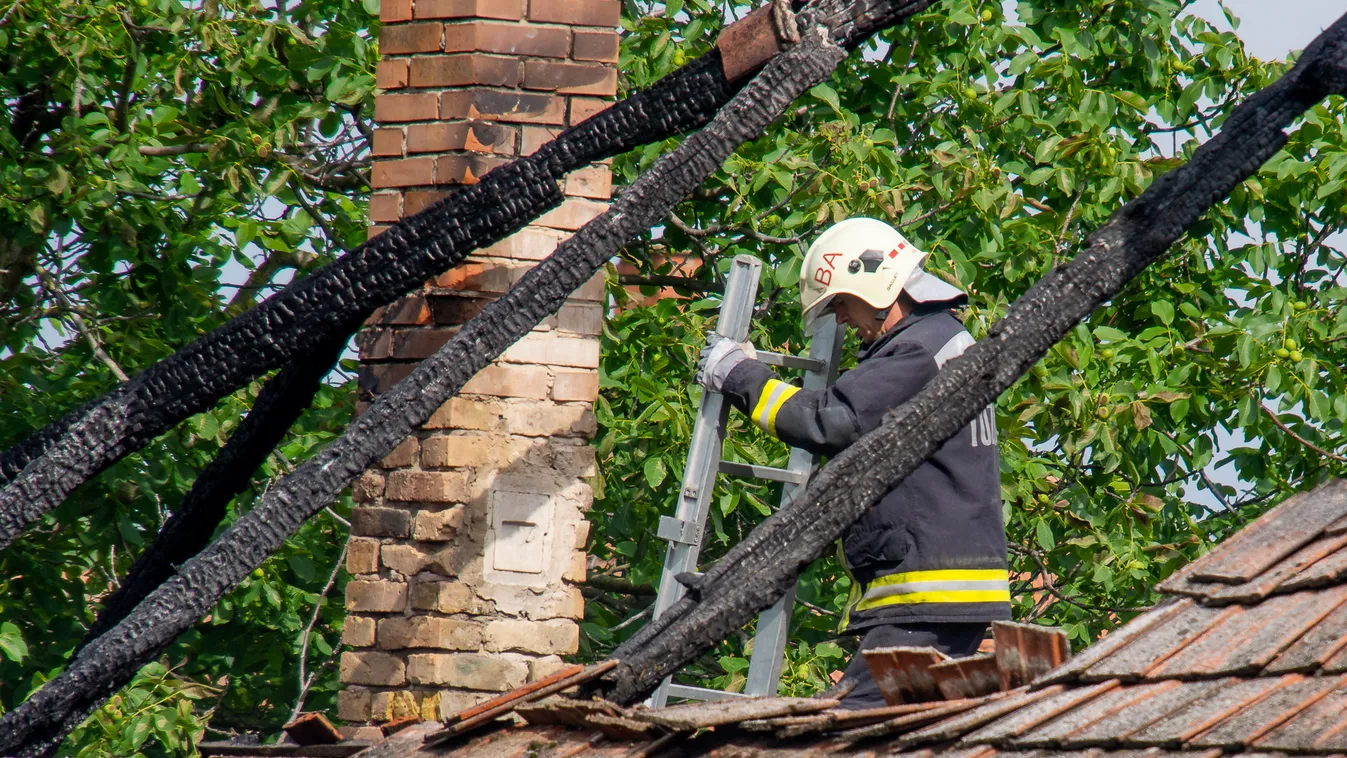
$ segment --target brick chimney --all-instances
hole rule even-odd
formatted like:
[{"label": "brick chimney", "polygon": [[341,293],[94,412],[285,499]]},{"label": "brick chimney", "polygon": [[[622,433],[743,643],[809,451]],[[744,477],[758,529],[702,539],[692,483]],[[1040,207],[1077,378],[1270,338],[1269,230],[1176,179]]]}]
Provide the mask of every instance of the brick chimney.
[{"label": "brick chimney", "polygon": [[[349,575],[338,716],[350,722],[371,724],[412,715],[435,720],[552,672],[577,648],[584,601],[575,583],[583,580],[594,455],[588,442],[596,428],[591,406],[597,395],[602,282],[598,278],[578,291],[562,310],[512,347],[357,484],[347,564]],[[616,90],[619,0],[383,0],[370,213],[372,235],[506,161],[532,152],[555,135],[605,107]],[[609,169],[595,164],[568,177],[565,204],[370,318],[360,338],[362,402],[387,390],[578,227],[605,210],[610,193]]]}]

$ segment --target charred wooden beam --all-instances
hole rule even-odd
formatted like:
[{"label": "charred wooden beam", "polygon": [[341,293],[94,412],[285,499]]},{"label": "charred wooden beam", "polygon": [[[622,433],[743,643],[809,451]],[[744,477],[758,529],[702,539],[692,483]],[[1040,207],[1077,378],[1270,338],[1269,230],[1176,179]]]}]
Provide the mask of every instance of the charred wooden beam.
[{"label": "charred wooden beam", "polygon": [[1347,19],[1345,15],[1307,47],[1293,70],[1236,108],[1219,134],[1197,150],[1188,164],[1163,176],[1089,237],[1085,249],[1068,263],[1052,271],[1014,303],[983,339],[950,363],[913,399],[890,415],[883,424],[829,463],[791,503],[769,518],[704,574],[699,602],[687,597],[612,653],[621,664],[595,688],[607,699],[623,704],[637,702],[671,674],[736,631],[783,595],[809,563],[823,555],[854,521],[1031,368],[1060,338],[1158,258],[1204,214],[1286,144],[1284,129],[1325,96],[1347,93]]},{"label": "charred wooden beam", "polygon": [[[805,31],[801,43],[773,61],[719,112],[712,122],[654,165],[615,200],[608,212],[587,224],[460,331],[432,357],[422,362],[410,376],[380,397],[340,437],[276,486],[217,540],[185,565],[120,623],[87,646],[61,674],[0,720],[0,754],[39,755],[78,723],[88,704],[99,702],[132,678],[135,672],[205,613],[366,468],[382,458],[492,360],[553,312],[627,242],[664,218],[672,208],[711,175],[739,145],[759,135],[805,90],[829,76],[845,56],[808,12],[800,14]],[[928,4],[926,0],[906,4],[914,12]]]}]

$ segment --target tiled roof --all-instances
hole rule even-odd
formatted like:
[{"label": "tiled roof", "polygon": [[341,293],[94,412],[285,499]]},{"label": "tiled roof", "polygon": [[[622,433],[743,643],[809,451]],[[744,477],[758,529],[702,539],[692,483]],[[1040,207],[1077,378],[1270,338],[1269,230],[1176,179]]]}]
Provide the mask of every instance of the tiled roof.
[{"label": "tiled roof", "polygon": [[[528,726],[495,725],[490,733],[465,736],[435,749],[421,745],[430,728],[409,729],[388,741],[405,740],[398,755],[608,755],[619,756],[671,755],[752,756],[889,754],[951,758],[1137,757],[1244,755],[1347,755],[1347,482],[1335,482],[1291,498],[1159,586],[1170,598],[1026,687],[976,697],[899,705],[867,712],[838,711],[828,702],[760,698],[727,716],[728,706],[697,704],[655,711],[596,702],[582,707],[549,700],[518,710]],[[959,692],[941,687],[946,698]]]}]

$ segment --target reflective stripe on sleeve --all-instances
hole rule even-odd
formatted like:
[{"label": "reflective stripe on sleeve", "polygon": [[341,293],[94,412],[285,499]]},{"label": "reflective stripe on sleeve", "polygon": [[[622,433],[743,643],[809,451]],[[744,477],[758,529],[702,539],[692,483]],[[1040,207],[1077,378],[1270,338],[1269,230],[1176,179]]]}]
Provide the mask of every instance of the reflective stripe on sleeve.
[{"label": "reflective stripe on sleeve", "polygon": [[1010,601],[1008,572],[1004,570],[931,570],[907,572],[879,577],[869,584],[856,607],[857,612],[892,605],[927,603],[985,603]]},{"label": "reflective stripe on sleeve", "polygon": [[782,381],[770,378],[765,385],[751,414],[752,421],[772,436],[776,436],[776,418],[781,408],[788,399],[798,392],[799,388]]}]

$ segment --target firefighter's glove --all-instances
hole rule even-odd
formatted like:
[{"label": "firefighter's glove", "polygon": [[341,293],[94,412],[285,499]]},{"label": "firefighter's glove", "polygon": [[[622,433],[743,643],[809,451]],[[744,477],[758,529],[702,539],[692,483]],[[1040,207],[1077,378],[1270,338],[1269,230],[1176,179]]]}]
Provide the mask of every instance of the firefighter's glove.
[{"label": "firefighter's glove", "polygon": [[708,334],[707,343],[700,356],[696,381],[709,390],[715,392],[721,391],[728,376],[737,365],[745,360],[756,359],[756,352],[752,346],[745,343],[738,343],[713,332]]}]

